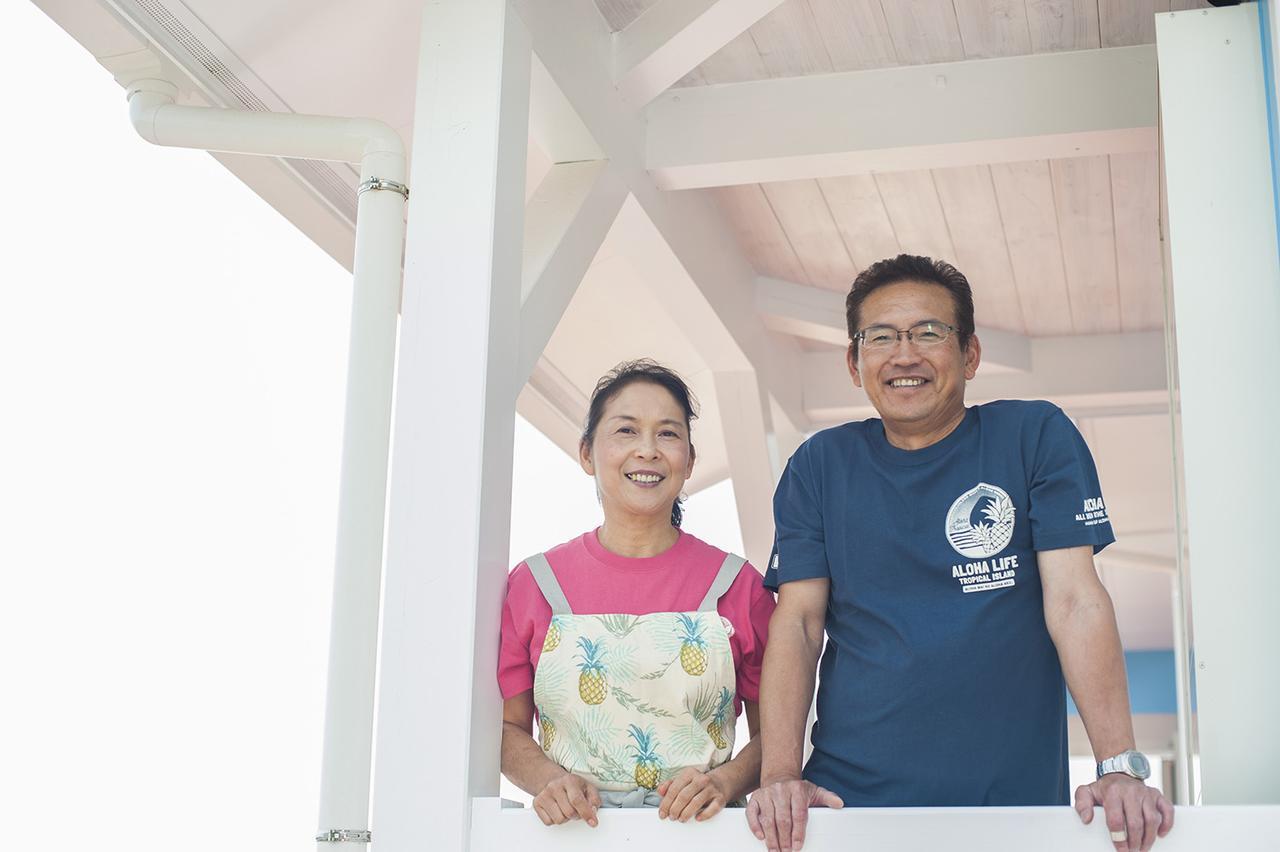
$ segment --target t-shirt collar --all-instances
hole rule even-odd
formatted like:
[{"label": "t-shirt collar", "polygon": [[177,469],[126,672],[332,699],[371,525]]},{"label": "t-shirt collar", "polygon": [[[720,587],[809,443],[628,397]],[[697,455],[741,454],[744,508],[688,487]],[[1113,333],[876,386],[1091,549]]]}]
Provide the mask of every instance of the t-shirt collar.
[{"label": "t-shirt collar", "polygon": [[923,448],[915,450],[907,450],[894,446],[889,442],[885,433],[883,421],[879,419],[868,420],[868,438],[871,446],[878,456],[893,464],[901,466],[912,466],[932,462],[944,456],[977,426],[978,414],[977,406],[966,408],[965,416],[959,425],[940,441]]},{"label": "t-shirt collar", "polygon": [[598,536],[600,528],[582,534],[582,541],[588,553],[596,562],[610,568],[632,572],[639,572],[657,570],[670,565],[673,559],[678,560],[693,546],[692,538],[681,531],[675,543],[665,551],[654,556],[633,558],[619,555],[607,550],[600,542]]}]

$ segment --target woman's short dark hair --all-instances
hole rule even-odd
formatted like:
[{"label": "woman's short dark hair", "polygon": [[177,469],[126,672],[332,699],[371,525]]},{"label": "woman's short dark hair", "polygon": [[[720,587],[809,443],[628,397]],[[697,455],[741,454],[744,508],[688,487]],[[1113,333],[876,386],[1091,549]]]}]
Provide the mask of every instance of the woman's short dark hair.
[{"label": "woman's short dark hair", "polygon": [[855,336],[861,325],[860,309],[863,302],[873,291],[888,285],[910,281],[939,285],[949,292],[955,304],[957,335],[961,350],[965,349],[975,329],[972,291],[966,277],[948,262],[921,256],[901,254],[896,257],[878,261],[861,272],[855,279],[846,300],[846,318],[849,338],[856,351],[857,342]]},{"label": "woman's short dark hair", "polygon": [[[645,382],[657,385],[668,391],[683,410],[686,428],[690,433],[690,450],[692,455],[691,421],[698,416],[696,399],[683,379],[674,371],[661,365],[650,359],[639,359],[619,363],[599,380],[591,396],[586,423],[581,441],[589,451],[599,424],[608,403],[628,385]],[[672,502],[671,524],[678,529],[682,520],[681,497]]]}]

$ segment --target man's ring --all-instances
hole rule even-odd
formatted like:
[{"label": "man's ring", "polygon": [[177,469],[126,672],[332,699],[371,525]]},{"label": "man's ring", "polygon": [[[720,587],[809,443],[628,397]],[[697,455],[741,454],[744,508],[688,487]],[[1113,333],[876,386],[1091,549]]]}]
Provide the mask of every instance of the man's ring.
[{"label": "man's ring", "polygon": [[1127,840],[1127,831],[1123,830],[1110,832],[1110,837],[1113,842],[1123,842]]}]

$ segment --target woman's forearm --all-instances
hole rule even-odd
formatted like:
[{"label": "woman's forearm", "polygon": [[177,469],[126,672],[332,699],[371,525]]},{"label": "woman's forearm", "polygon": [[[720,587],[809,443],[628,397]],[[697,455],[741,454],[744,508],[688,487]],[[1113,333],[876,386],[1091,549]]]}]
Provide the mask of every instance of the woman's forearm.
[{"label": "woman's forearm", "polygon": [[542,749],[527,731],[510,722],[504,722],[501,747],[501,772],[515,785],[526,792],[536,796],[551,781],[566,774],[566,770],[546,756]]},{"label": "woman's forearm", "polygon": [[758,788],[759,784],[761,753],[761,741],[757,735],[733,758],[708,773],[721,782],[727,798],[730,802],[737,801]]}]

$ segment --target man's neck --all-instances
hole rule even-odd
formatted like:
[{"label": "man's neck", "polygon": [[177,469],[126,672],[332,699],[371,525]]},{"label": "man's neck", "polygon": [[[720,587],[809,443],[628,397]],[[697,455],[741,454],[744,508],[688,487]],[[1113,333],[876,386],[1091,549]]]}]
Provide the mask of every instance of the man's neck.
[{"label": "man's neck", "polygon": [[967,410],[962,406],[942,423],[900,424],[891,424],[888,420],[884,422],[885,437],[892,446],[905,450],[920,450],[937,443],[947,437],[964,421]]}]

